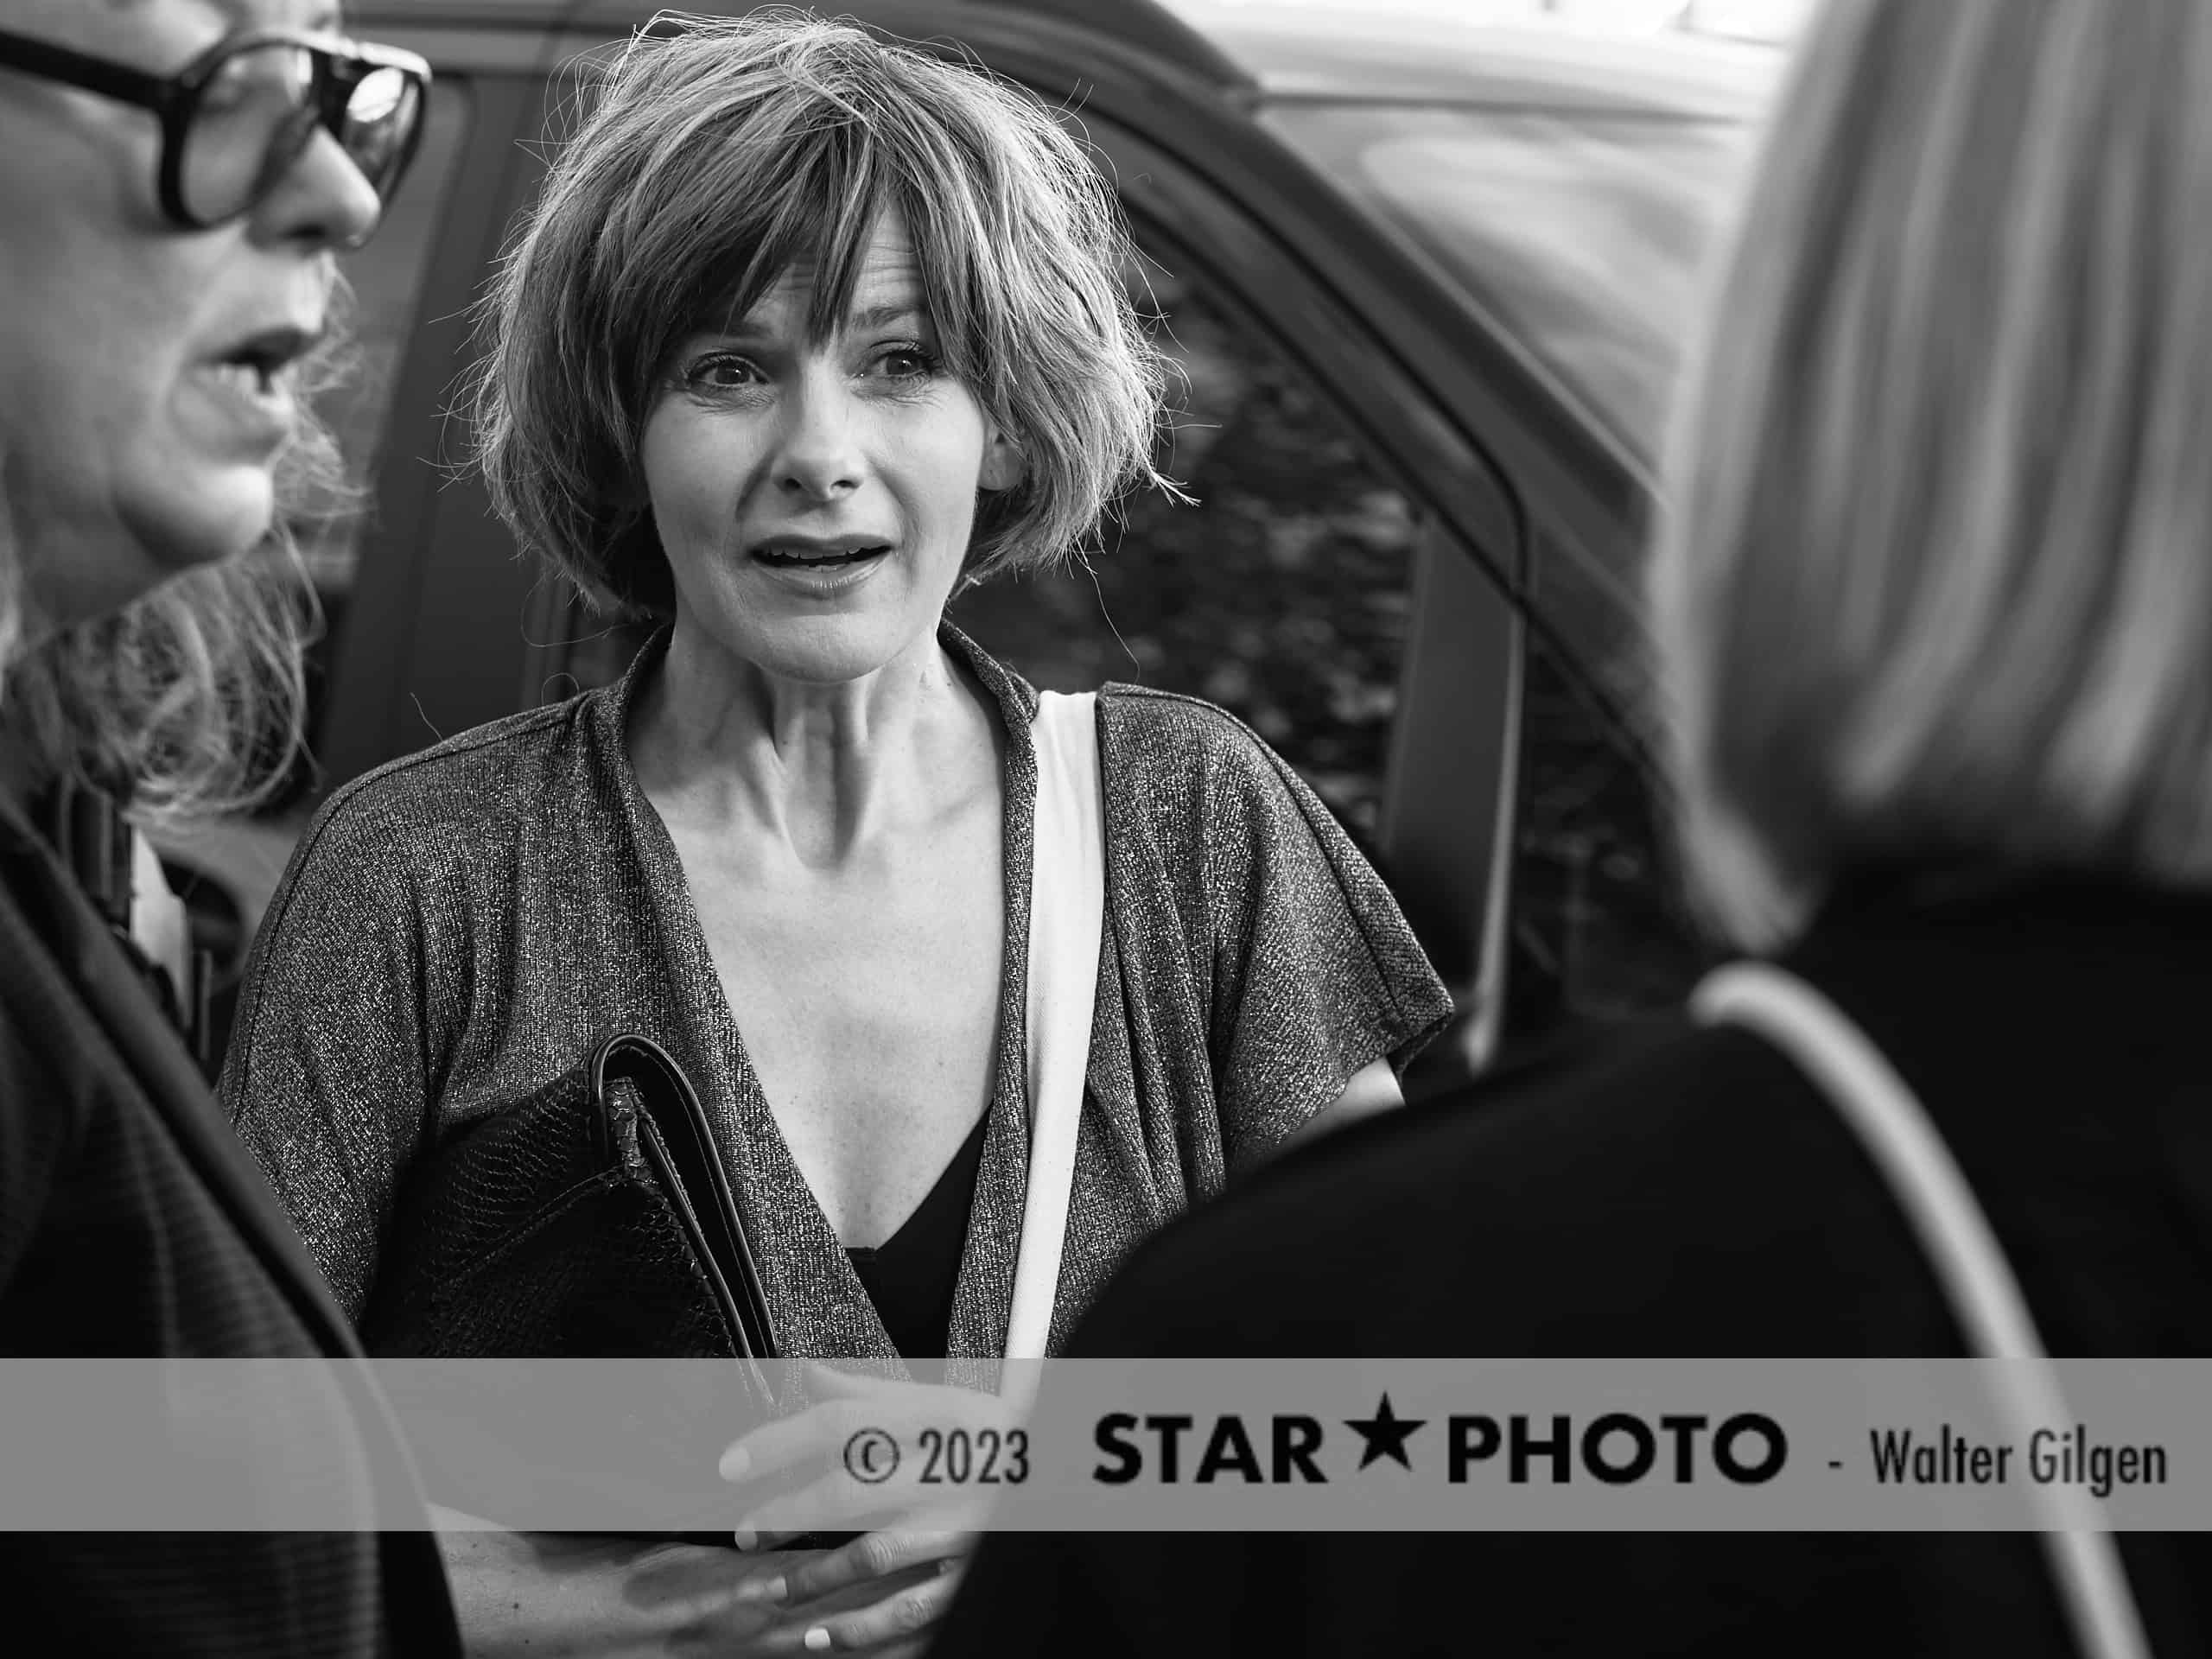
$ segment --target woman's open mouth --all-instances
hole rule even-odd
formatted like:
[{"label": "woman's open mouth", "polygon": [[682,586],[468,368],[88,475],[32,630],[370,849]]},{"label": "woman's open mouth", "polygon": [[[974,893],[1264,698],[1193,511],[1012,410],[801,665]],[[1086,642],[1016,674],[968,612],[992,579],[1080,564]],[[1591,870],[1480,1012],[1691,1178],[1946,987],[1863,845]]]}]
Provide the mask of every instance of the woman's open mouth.
[{"label": "woman's open mouth", "polygon": [[893,549],[887,543],[876,543],[840,550],[804,550],[789,545],[765,545],[754,550],[754,556],[772,566],[791,569],[836,569],[847,567],[888,554]]},{"label": "woman's open mouth", "polygon": [[293,366],[313,346],[318,335],[314,328],[288,323],[261,329],[194,365],[188,379],[192,426],[219,449],[263,461],[291,435],[296,416],[297,383]]},{"label": "woman's open mouth", "polygon": [[817,597],[842,594],[881,568],[896,547],[891,543],[863,533],[825,537],[786,535],[767,537],[749,549],[749,556],[788,589]]}]

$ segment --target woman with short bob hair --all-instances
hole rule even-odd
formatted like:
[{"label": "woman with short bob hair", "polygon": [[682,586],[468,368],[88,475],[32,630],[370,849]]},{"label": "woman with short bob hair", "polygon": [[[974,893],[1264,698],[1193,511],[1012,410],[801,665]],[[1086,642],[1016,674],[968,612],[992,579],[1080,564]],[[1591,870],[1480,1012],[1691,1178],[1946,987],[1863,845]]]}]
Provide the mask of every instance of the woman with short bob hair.
[{"label": "woman with short bob hair", "polygon": [[[2026,1357],[2212,1354],[2212,243],[2194,229],[2212,194],[2212,6],[2204,0],[1824,0],[1773,120],[1675,440],[1649,591],[1691,887],[1730,944],[1777,958],[1730,964],[1700,987],[1684,1016],[1341,1138],[1326,1159],[1287,1163],[1139,1249],[1074,1338],[1072,1354],[1283,1357],[1318,1354],[2012,1357],[1951,1401],[1916,1400],[2045,1534],[1664,1532],[1375,1538],[1269,1534],[1217,1543],[1205,1577],[1181,1572],[1179,1540],[999,1531],[980,1550],[932,1658],[1436,1651],[1475,1647],[1571,1656],[1637,1653],[1991,1652],[2041,1659],[2203,1653],[2212,1635],[2212,1552],[2202,1532],[2102,1531],[2155,1491],[2112,1486],[2104,1516],[2035,1448],[2045,1424],[2103,1421],[2088,1399],[2025,1395]],[[1840,1437],[1815,1451],[1790,1418],[1790,1467],[1835,1455],[1834,1481],[1866,1479]],[[1281,1586],[1263,1619],[1221,1586]],[[1960,1421],[1987,1387],[2028,1407]]]},{"label": "woman with short bob hair", "polygon": [[[1211,705],[1126,686],[1052,706],[943,620],[960,584],[1075,556],[1122,486],[1150,480],[1161,372],[1122,285],[1132,256],[1111,193],[1077,142],[1032,97],[962,65],[791,12],[662,21],[600,72],[489,302],[480,435],[495,500],[522,537],[600,605],[664,623],[620,684],[463,734],[340,791],[303,839],[260,939],[224,1084],[237,1122],[374,1348],[526,1354],[731,1351],[716,1317],[646,1317],[648,1274],[595,1241],[425,1334],[410,1287],[518,1256],[460,1246],[425,1192],[493,1137],[524,1137],[538,1168],[569,1099],[610,1038],[649,1039],[690,1078],[755,1267],[759,1315],[784,1355],[880,1361],[995,1358],[1021,1306],[1053,1346],[1117,1259],[1147,1231],[1313,1123],[1395,1103],[1397,1071],[1450,1014],[1449,1001],[1380,881],[1306,785],[1243,726]],[[562,1547],[459,1529],[448,1543],[464,1623],[476,1643],[717,1639],[765,1653],[909,1644],[944,1602],[966,1538],[880,1531],[815,1556],[660,1543]],[[1052,1001],[1028,1006],[1032,922],[1084,867],[1073,842],[1042,842],[1069,755],[1046,726],[1072,708],[1103,831],[1103,871],[1084,878],[1104,922]],[[745,1448],[755,1478],[836,1463],[844,1437],[829,1408],[795,1411]],[[1016,1295],[1044,1184],[1046,1122],[1073,1125],[1063,1252]],[[939,1423],[977,1397],[900,1382],[868,1408]],[[1065,1096],[1027,1083],[1057,1025],[1073,1063]]]},{"label": "woman with short bob hair", "polygon": [[496,323],[477,384],[480,461],[495,502],[518,535],[602,607],[667,617],[677,598],[646,499],[635,489],[641,437],[668,356],[690,328],[750,310],[773,281],[798,264],[814,271],[804,325],[810,338],[830,334],[850,308],[878,220],[887,210],[905,226],[921,301],[944,362],[1021,453],[1019,480],[980,497],[962,582],[1049,567],[1072,556],[1126,485],[1166,486],[1150,461],[1162,391],[1162,365],[1122,291],[1126,238],[1112,200],[1080,143],[1040,105],[977,72],[913,51],[858,51],[856,29],[783,22],[772,12],[730,22],[679,19],[683,33],[641,35],[613,67],[536,210],[529,238],[505,264],[486,307]]}]

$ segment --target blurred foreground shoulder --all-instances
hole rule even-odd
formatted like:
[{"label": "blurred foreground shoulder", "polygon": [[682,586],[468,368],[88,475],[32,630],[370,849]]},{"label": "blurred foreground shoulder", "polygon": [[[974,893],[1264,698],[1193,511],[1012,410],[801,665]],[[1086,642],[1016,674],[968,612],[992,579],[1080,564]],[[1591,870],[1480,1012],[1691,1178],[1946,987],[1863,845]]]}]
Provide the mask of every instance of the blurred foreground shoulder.
[{"label": "blurred foreground shoulder", "polygon": [[1887,1197],[1840,1125],[1779,1057],[1742,1032],[1700,1030],[1670,1018],[1605,1049],[1491,1079],[1311,1142],[1140,1246],[1078,1334],[1073,1351],[1099,1356],[1826,1352],[1871,1318],[1895,1340],[1935,1344],[1897,1351],[1952,1351],[1938,1300],[1894,1299],[1870,1313],[1867,1287],[1886,1273],[1925,1276]]}]

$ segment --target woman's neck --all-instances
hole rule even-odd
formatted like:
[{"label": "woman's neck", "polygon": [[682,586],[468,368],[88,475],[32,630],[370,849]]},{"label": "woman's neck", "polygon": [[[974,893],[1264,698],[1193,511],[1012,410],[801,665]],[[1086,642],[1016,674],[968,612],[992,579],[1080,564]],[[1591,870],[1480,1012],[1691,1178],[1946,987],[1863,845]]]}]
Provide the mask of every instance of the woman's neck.
[{"label": "woman's neck", "polygon": [[662,810],[712,836],[765,836],[810,868],[827,869],[849,861],[906,830],[937,823],[973,795],[981,770],[996,766],[986,699],[933,637],[860,678],[826,683],[791,679],[719,649],[678,623],[662,664],[630,721],[630,750],[640,786]]}]

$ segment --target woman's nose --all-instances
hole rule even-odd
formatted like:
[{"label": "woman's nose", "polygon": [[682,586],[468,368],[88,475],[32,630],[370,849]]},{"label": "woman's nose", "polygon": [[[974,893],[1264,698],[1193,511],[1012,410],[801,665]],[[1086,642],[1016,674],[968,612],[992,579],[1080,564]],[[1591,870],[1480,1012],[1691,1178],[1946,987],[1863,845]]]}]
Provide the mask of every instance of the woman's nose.
[{"label": "woman's nose", "polygon": [[774,466],[774,480],[779,493],[816,503],[833,501],[855,491],[865,477],[865,466],[859,449],[849,393],[841,387],[817,384],[812,375],[786,405],[787,419]]},{"label": "woman's nose", "polygon": [[273,240],[296,240],[323,247],[353,249],[367,240],[381,220],[382,203],[374,188],[331,133],[319,126],[278,183],[255,211],[264,233]]}]

